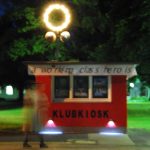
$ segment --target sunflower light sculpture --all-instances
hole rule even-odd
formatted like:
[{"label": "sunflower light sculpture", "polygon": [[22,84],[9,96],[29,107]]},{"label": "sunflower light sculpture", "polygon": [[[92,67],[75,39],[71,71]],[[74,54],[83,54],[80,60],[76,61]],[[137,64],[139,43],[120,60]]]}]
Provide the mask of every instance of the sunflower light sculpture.
[{"label": "sunflower light sculpture", "polygon": [[65,5],[61,4],[52,4],[48,6],[45,11],[43,17],[44,22],[46,26],[49,30],[45,35],[46,40],[48,40],[50,42],[55,42],[57,38],[57,36],[60,40],[60,41],[64,42],[70,38],[70,34],[69,32],[65,30],[69,25],[71,21],[71,15],[69,10]]}]

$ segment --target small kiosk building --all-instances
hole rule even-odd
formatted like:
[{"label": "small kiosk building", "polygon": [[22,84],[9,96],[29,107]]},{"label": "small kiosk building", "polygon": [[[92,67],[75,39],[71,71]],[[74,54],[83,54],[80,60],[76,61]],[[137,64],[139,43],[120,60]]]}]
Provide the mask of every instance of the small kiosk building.
[{"label": "small kiosk building", "polygon": [[89,132],[99,132],[104,129],[111,128],[116,128],[121,130],[125,133],[127,126],[127,106],[126,102],[127,90],[126,82],[127,78],[136,75],[135,65],[131,64],[103,64],[93,63],[71,62],[27,62],[28,66],[28,75],[34,75],[37,83],[44,83],[46,87],[45,92],[47,94],[49,101],[49,113],[50,117],[54,122],[58,128],[59,128],[64,132],[78,132],[82,133]]}]

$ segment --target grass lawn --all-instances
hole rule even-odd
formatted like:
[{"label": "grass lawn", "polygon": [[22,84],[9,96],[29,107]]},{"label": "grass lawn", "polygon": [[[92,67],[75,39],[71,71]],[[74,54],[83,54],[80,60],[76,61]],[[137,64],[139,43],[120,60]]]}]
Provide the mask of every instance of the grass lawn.
[{"label": "grass lawn", "polygon": [[0,130],[7,129],[14,129],[21,128],[22,120],[23,122],[22,113],[22,109],[20,108],[16,108],[16,109],[0,110]]},{"label": "grass lawn", "polygon": [[128,128],[134,128],[145,129],[149,131],[150,131],[150,102],[144,102],[140,103],[128,103]]},{"label": "grass lawn", "polygon": [[[140,103],[128,103],[128,127],[129,129],[136,128],[141,129],[145,129],[149,131],[150,131],[150,102],[144,102]],[[0,130],[11,129],[16,129],[20,128],[21,130],[22,120],[23,122],[22,113],[22,109],[20,108],[16,108],[18,109],[1,110],[0,111]]]}]

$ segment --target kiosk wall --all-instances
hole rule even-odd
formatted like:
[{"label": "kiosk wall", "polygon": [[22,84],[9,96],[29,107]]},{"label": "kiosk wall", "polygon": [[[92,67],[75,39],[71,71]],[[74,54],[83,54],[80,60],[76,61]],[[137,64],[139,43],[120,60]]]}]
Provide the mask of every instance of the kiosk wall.
[{"label": "kiosk wall", "polygon": [[55,62],[28,62],[28,71],[29,75],[34,75],[37,83],[44,83],[46,88],[45,89],[45,93],[47,94],[49,101],[49,112],[50,118],[55,122],[56,126],[65,132],[98,132],[103,129],[108,128],[113,128],[114,126],[109,126],[109,122],[113,121],[115,128],[120,129],[125,132],[127,127],[127,117],[126,90],[127,88],[126,83],[127,77],[136,75],[135,65],[129,64],[101,64],[85,63]]}]

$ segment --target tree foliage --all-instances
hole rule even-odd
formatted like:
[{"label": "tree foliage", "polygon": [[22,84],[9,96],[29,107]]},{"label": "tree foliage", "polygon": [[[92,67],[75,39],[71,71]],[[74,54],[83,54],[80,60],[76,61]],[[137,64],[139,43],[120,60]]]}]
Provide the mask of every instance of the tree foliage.
[{"label": "tree foliage", "polygon": [[[42,56],[41,58],[37,57],[37,59],[49,60],[53,59],[55,49],[58,49],[62,55],[60,55],[60,59],[64,60],[68,59],[91,60],[96,60],[100,62],[107,61],[127,62],[142,61],[143,57],[149,60],[147,53],[149,53],[148,49],[149,45],[149,35],[150,31],[149,27],[150,9],[150,2],[147,0],[131,0],[133,1],[125,0],[106,0],[104,1],[100,0],[96,0],[91,2],[91,0],[76,0],[60,1],[69,5],[72,10],[73,17],[72,24],[68,30],[69,30],[71,34],[71,40],[67,43],[62,43],[58,42],[54,43],[47,43],[44,39],[44,35],[47,30],[44,25],[42,21],[42,12],[49,1],[33,0],[29,2],[24,0],[19,3],[15,0],[8,0],[12,4],[11,13],[8,11],[2,19],[7,18],[4,20],[8,21],[9,25],[10,32],[8,32],[10,37],[12,36],[13,40],[9,41],[7,47],[8,56],[13,60],[22,59],[26,59],[32,55],[38,55]],[[4,25],[8,24],[6,22]],[[5,36],[8,38],[8,35]]]},{"label": "tree foliage", "polygon": [[143,62],[149,63],[150,57],[150,49],[149,51],[150,43],[150,1],[148,0],[93,0],[95,1],[87,0],[59,0],[71,8],[72,18],[72,23],[68,29],[71,34],[71,39],[65,43],[58,41],[54,43],[49,43],[44,39],[44,35],[48,30],[43,23],[42,18],[42,14],[45,7],[50,3],[57,1],[51,0],[32,0],[28,1],[24,0],[20,1],[14,0],[5,0],[2,4],[7,8],[9,3],[9,9],[6,10],[4,15],[0,17],[0,27],[1,32],[0,41],[0,59],[10,59],[14,61],[23,60],[52,60],[56,59],[55,55],[59,50],[59,56],[57,56],[57,60],[68,60],[75,59],[85,61],[110,62],[136,62],[140,64]]}]

